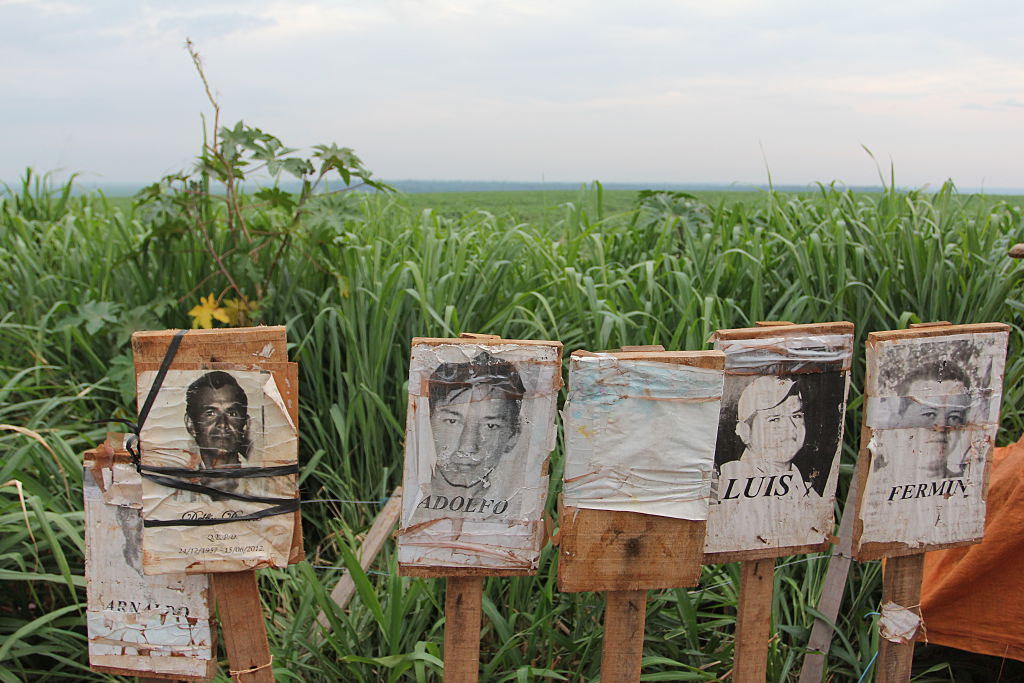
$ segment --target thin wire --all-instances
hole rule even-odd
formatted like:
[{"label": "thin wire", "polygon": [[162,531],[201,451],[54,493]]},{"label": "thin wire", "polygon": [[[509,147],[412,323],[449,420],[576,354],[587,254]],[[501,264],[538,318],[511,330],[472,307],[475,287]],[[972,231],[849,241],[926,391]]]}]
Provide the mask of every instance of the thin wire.
[{"label": "thin wire", "polygon": [[329,498],[327,499],[310,499],[302,500],[300,504],[317,503],[326,503],[333,502],[340,503],[363,504],[383,505],[390,499],[386,498],[377,500],[363,500],[341,499]]},{"label": "thin wire", "polygon": [[859,678],[857,683],[862,683],[869,672],[876,659],[878,655],[877,649],[864,671]]},{"label": "thin wire", "polygon": [[[325,569],[342,570],[347,571],[347,567],[341,566],[319,565],[310,565],[316,569]],[[368,569],[363,572],[366,574],[370,574],[384,576],[390,576],[390,573],[377,570]]]}]

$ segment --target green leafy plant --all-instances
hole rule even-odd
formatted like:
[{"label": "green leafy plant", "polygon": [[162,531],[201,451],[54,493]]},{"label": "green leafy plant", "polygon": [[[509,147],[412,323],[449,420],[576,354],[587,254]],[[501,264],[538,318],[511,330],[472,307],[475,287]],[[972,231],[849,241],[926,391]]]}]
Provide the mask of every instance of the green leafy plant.
[{"label": "green leafy plant", "polygon": [[[230,325],[252,324],[287,252],[296,249],[314,255],[330,235],[304,230],[303,217],[320,206],[359,188],[388,192],[393,188],[376,179],[351,148],[330,144],[314,145],[308,156],[297,154],[298,149],[285,146],[278,138],[240,120],[232,127],[220,126],[221,107],[208,82],[201,57],[194,44],[189,39],[185,44],[214,113],[212,130],[207,132],[204,118],[204,142],[193,172],[169,175],[140,191],[136,197],[137,211],[149,226],[153,237],[172,240],[189,236],[197,238],[210,260],[210,269],[181,300],[185,301],[206,286],[220,286],[214,299],[203,298],[189,313],[197,326],[212,327],[214,319]],[[287,176],[300,183],[297,193],[286,191],[279,184]],[[333,190],[326,189],[331,178],[339,180],[342,186]],[[258,186],[248,194],[244,190],[247,181]]]}]

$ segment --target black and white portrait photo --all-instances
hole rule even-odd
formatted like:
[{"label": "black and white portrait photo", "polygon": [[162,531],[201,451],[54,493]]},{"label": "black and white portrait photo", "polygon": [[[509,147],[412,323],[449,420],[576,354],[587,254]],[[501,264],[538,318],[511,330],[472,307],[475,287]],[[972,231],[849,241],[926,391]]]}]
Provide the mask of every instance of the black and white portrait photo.
[{"label": "black and white portrait photo", "polygon": [[[744,482],[744,497],[775,495],[791,497],[823,494],[838,450],[844,412],[846,377],[844,373],[832,371],[775,376],[755,376],[733,375],[727,378],[722,412],[720,416],[716,465],[725,484],[739,475],[776,475],[771,491],[766,489],[767,480],[755,479],[754,483]],[[740,492],[734,483],[731,490],[722,489],[720,497]]]},{"label": "black and white portrait photo", "polygon": [[484,350],[468,362],[440,364],[429,377],[430,428],[435,447],[436,467],[430,488],[436,493],[469,494],[495,493],[491,478],[502,461],[514,452],[522,426],[521,412],[525,389],[519,373],[512,363],[495,358]]},{"label": "black and white portrait photo", "polygon": [[188,432],[196,443],[202,467],[210,469],[228,466],[238,466],[248,461],[252,444],[250,433],[251,424],[246,393],[232,375],[223,371],[213,371],[202,375],[188,386],[185,396],[184,422]]},{"label": "black and white portrait photo", "polygon": [[435,563],[474,566],[512,564],[517,556],[534,560],[537,528],[547,490],[546,461],[554,445],[554,414],[559,378],[560,343],[501,342],[492,344],[437,340],[421,343],[414,339],[410,372],[403,514],[403,529],[399,534],[400,563]]},{"label": "black and white portrait photo", "polygon": [[924,544],[954,542],[980,536],[984,519],[983,487],[998,424],[1007,339],[1007,333],[956,334],[954,328],[949,335],[885,340],[868,345],[865,423],[870,429],[870,462],[860,514],[863,521],[862,543],[915,539]]},{"label": "black and white portrait photo", "polygon": [[716,340],[716,347],[726,353],[726,372],[718,430],[706,552],[719,553],[806,546],[822,543],[831,529],[852,356],[852,324],[834,323],[835,331],[804,330],[797,326],[779,328],[777,334],[767,336],[755,328],[747,339],[739,329],[733,336]]},{"label": "black and white portrait photo", "polygon": [[[142,534],[148,573],[159,567],[163,572],[195,564],[197,557],[208,564],[221,559],[243,568],[265,561],[280,567],[287,565],[294,515],[284,514],[234,523],[209,524],[208,520],[242,518],[263,511],[271,505],[251,498],[290,499],[297,496],[296,475],[229,477],[209,472],[290,465],[297,463],[297,434],[273,374],[264,370],[201,370],[171,370],[166,374],[140,436],[142,464],[149,467],[197,471],[194,477],[174,473],[162,475],[166,480],[204,487],[200,490],[176,487],[149,477],[142,477],[144,520],[206,522],[210,525],[191,525],[146,527]],[[144,401],[157,373],[145,372],[140,375],[139,394]]]}]

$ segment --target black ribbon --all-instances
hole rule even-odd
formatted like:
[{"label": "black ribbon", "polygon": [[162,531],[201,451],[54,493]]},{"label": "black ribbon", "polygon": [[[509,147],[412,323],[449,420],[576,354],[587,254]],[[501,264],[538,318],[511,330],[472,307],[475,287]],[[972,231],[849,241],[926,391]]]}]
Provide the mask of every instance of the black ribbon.
[{"label": "black ribbon", "polygon": [[272,506],[249,514],[223,518],[210,518],[167,520],[143,519],[144,527],[179,526],[203,526],[255,520],[271,516],[293,512],[299,508],[299,499],[255,496],[233,492],[184,480],[199,478],[231,479],[276,477],[298,474],[298,464],[268,467],[243,467],[227,469],[192,469],[143,465],[141,461],[141,430],[153,406],[187,329],[181,330],[172,338],[150,390],[135,423],[125,419],[115,418],[93,421],[92,424],[116,422],[130,427],[132,434],[124,445],[131,457],[132,462],[141,476],[165,487],[201,493],[215,499],[226,498],[247,502],[264,503]]}]

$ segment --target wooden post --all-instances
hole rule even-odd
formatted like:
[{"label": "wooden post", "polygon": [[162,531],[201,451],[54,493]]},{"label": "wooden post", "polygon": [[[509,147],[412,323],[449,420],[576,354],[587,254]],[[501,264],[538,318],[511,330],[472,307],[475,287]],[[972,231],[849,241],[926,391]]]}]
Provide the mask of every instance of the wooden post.
[{"label": "wooden post", "polygon": [[254,571],[210,574],[228,658],[231,679],[240,683],[272,683],[274,678],[262,609]]},{"label": "wooden post", "polygon": [[446,580],[445,619],[444,678],[445,683],[474,683],[478,680],[479,670],[480,635],[482,621],[482,603],[483,577],[465,576],[450,576]]},{"label": "wooden post", "polygon": [[826,656],[830,650],[834,629],[834,624],[840,609],[845,586],[852,560],[851,556],[855,513],[855,502],[859,495],[859,480],[855,477],[848,491],[847,503],[844,507],[838,533],[838,542],[832,548],[823,589],[816,609],[825,619],[817,618],[813,624],[807,647],[808,651],[803,662],[799,683],[821,683]]},{"label": "wooden post", "polygon": [[640,677],[645,625],[647,590],[621,591],[615,590],[606,592],[605,623],[601,672],[602,683],[630,683],[638,681]]},{"label": "wooden post", "polygon": [[[564,592],[605,591],[606,598],[601,676],[603,683],[635,683],[640,680],[645,626],[647,589],[693,587],[699,581],[707,521],[669,517],[630,510],[597,509],[567,506],[559,500],[560,538],[558,589]],[[619,370],[627,377],[632,373],[631,364],[638,362],[685,366],[722,371],[725,356],[720,352],[666,352],[661,345],[624,346],[620,352],[602,352],[600,356],[617,362]],[[595,355],[584,351],[574,353],[574,362]],[[571,383],[578,366],[574,364],[570,374]],[[657,426],[663,429],[679,427],[674,424]],[[594,445],[595,452],[600,452],[600,445]],[[709,460],[712,446],[708,443]]]},{"label": "wooden post", "polygon": [[[783,516],[779,510],[767,507],[761,510],[756,526],[750,522],[751,516],[741,515],[736,503],[721,499],[709,515],[709,539],[704,564],[739,561],[741,565],[740,591],[738,600],[732,681],[765,681],[771,627],[775,558],[825,550],[832,530],[831,513],[835,488],[819,492],[822,507],[810,513],[804,508],[803,518]],[[847,337],[852,348],[854,326],[844,321],[804,325],[777,321],[756,321],[755,327],[717,331],[713,337],[715,348],[732,349],[726,351],[726,393],[752,371],[749,367],[734,366],[733,354],[741,354],[745,345],[755,346],[758,340],[777,337],[784,340],[776,352],[791,364],[798,351],[807,348],[804,340],[825,337]],[[845,347],[836,341],[834,345],[833,359],[810,370],[820,373],[830,372],[848,377],[851,356],[840,353]],[[835,450],[823,467],[837,467],[841,449],[842,421],[830,426],[835,429]],[[741,453],[732,452],[727,441],[724,451],[720,440],[718,456],[727,464]],[[736,423],[720,425],[720,433],[733,433]],[[743,537],[727,531],[742,527],[747,535]],[[793,374],[790,369],[778,372],[779,378]],[[813,399],[801,394],[801,404]],[[768,376],[776,375],[777,370],[770,368]],[[841,410],[845,410],[845,392]]]},{"label": "wooden post", "polygon": [[773,592],[775,558],[764,559],[741,562],[740,592],[738,601],[735,640],[733,679],[737,681],[766,681],[766,658],[769,638]]},{"label": "wooden post", "polygon": [[[925,553],[889,558],[886,563],[883,585],[883,605],[891,602],[911,610],[920,616],[920,599]],[[892,642],[881,636],[876,667],[875,683],[903,683],[910,680],[914,646],[914,642],[902,643]]]},{"label": "wooden post", "polygon": [[[973,451],[970,461],[961,462],[962,475],[946,480],[960,482],[962,496],[948,494],[939,499],[944,507],[918,508],[905,512],[892,506],[895,499],[918,505],[929,503],[929,497],[895,496],[905,479],[893,474],[888,459],[916,457],[920,459],[948,458],[946,442],[913,454],[886,440],[892,430],[923,427],[885,419],[896,409],[890,407],[883,409],[878,400],[889,396],[891,388],[878,381],[884,370],[894,368],[908,374],[916,368],[896,366],[907,357],[892,350],[917,346],[933,361],[951,362],[964,373],[978,373],[973,390],[989,389],[995,406],[1001,401],[1002,363],[989,360],[986,366],[981,350],[985,346],[988,354],[999,355],[1007,343],[1009,327],[1001,323],[957,325],[943,321],[911,325],[911,329],[873,332],[868,335],[866,352],[867,374],[864,390],[866,408],[859,455],[851,491],[854,530],[851,554],[859,561],[887,558],[883,586],[882,625],[876,664],[875,681],[890,683],[909,681],[913,658],[914,639],[922,627],[908,620],[887,624],[887,610],[894,610],[890,603],[920,616],[920,599],[925,551],[970,545],[982,541],[984,526],[984,502],[987,495],[991,450],[995,429],[974,443],[987,443],[987,451]],[[982,416],[967,414],[961,426],[977,429],[998,421],[998,414]],[[929,461],[911,463],[927,482],[918,484],[922,492],[928,483],[935,489],[937,477],[925,467]],[[968,336],[974,336],[972,353],[965,355],[959,345]],[[923,428],[948,429],[958,426],[948,421],[938,421]],[[886,638],[887,628],[895,630],[895,642]],[[916,401],[913,394],[897,398]]]},{"label": "wooden post", "polygon": [[[561,385],[561,342],[553,341],[504,339],[496,335],[464,333],[457,339],[414,337],[411,348],[403,488],[406,493],[397,546],[399,575],[446,579],[444,667],[443,678],[445,682],[474,683],[479,678],[483,577],[535,576],[546,534],[543,517],[544,497],[548,487],[547,459],[557,432],[555,425],[558,389]],[[468,418],[458,429],[436,431],[429,419],[434,411],[459,402],[474,403],[497,388],[501,401],[513,400],[513,394],[519,393],[516,421],[530,426],[519,435],[517,449],[509,441],[485,443],[481,438],[463,442],[465,447],[481,457],[499,455],[510,472],[517,471],[518,483],[508,481],[506,475],[478,469],[463,485],[452,484],[442,470],[448,467],[440,450],[459,447],[463,434],[476,433],[481,417]],[[463,372],[479,379],[483,393],[449,394],[451,372]],[[525,387],[517,391],[498,377],[503,373]],[[445,396],[438,397],[434,390],[443,390]],[[519,374],[528,365],[530,374]],[[511,509],[507,498],[516,498]]]}]

